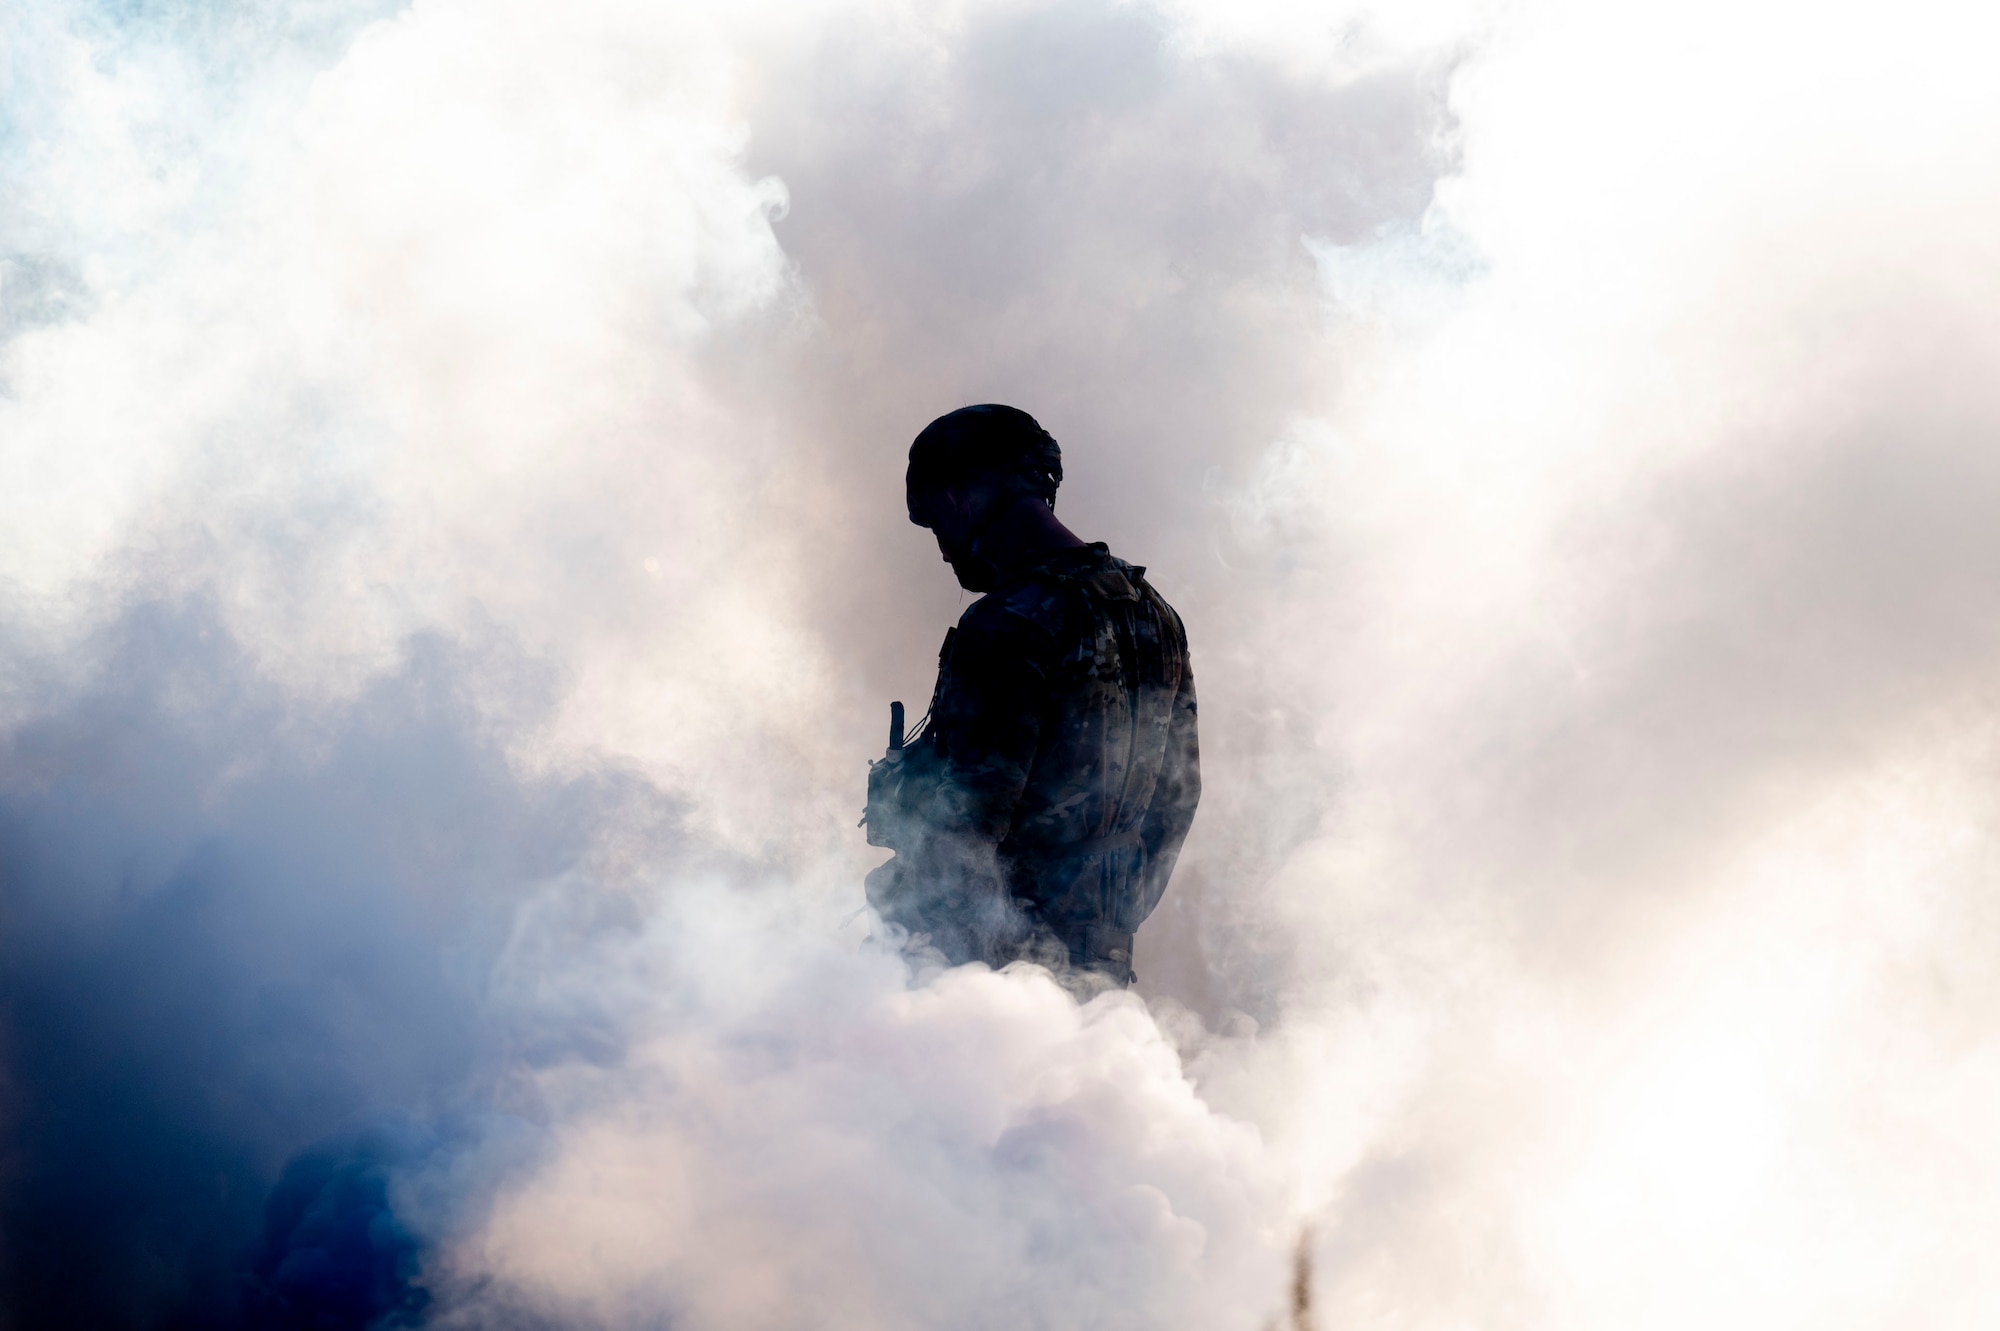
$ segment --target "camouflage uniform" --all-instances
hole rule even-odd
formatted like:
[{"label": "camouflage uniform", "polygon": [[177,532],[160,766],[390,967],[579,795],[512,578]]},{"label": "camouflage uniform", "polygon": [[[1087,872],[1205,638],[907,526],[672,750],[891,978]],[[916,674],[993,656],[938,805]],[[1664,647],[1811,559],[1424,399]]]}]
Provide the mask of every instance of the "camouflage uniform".
[{"label": "camouflage uniform", "polygon": [[1093,970],[1117,984],[1130,983],[1133,934],[1160,899],[1193,816],[1200,790],[1195,693],[1184,630],[1176,613],[1133,567],[1097,545],[1063,551],[1005,574],[946,637],[928,724],[918,737],[871,772],[870,842],[896,847],[898,856],[869,876],[869,898],[884,918],[927,936],[953,962],[980,959],[996,965],[1025,955]]}]

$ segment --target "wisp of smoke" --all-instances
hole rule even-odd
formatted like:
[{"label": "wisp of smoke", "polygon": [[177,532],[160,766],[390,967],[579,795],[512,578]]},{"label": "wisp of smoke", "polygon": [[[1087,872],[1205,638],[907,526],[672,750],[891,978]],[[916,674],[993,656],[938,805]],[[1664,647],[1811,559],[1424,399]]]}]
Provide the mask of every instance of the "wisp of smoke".
[{"label": "wisp of smoke", "polygon": [[[1717,1327],[1986,1327],[2000,1305],[1984,1237],[2000,1230],[2000,909],[1993,900],[2000,660],[2000,179],[2000,88],[1982,66],[1994,34],[1962,6],[1207,3],[1203,0],[968,0],[953,5],[315,0],[161,6],[30,0],[5,14],[0,206],[0,1325],[139,1327]],[[1137,990],[1080,1001],[1042,970],[916,967],[870,938],[855,817],[886,700],[919,697],[960,594],[901,508],[902,449],[925,420],[972,400],[1024,405],[1065,445],[1064,521],[1140,564],[1186,617],[1202,687],[1206,799],[1168,898],[1140,936]]]}]

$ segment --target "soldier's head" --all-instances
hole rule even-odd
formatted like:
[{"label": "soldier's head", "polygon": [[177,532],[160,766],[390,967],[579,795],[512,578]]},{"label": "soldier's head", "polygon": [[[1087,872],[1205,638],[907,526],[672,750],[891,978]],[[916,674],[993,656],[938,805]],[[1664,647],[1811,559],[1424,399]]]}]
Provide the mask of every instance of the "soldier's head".
[{"label": "soldier's head", "polygon": [[962,407],[931,422],[911,444],[905,496],[911,522],[934,531],[941,551],[964,586],[972,590],[989,590],[997,576],[997,567],[980,553],[981,536],[1010,509],[1025,502],[1051,512],[1063,472],[1059,445],[1030,415],[1016,408],[995,404]]}]

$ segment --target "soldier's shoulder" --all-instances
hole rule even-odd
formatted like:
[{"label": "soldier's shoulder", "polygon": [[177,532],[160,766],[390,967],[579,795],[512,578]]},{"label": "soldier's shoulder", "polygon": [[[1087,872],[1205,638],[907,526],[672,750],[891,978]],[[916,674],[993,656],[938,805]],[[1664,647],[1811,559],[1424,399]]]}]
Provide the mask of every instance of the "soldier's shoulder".
[{"label": "soldier's shoulder", "polygon": [[1146,578],[1146,566],[1132,563],[1111,555],[1101,546],[1097,546],[1103,557],[1095,564],[1082,572],[1080,580],[1095,598],[1104,601],[1126,601],[1149,602],[1178,625],[1178,616],[1166,599]]},{"label": "soldier's shoulder", "polygon": [[1154,601],[1171,616],[1173,610],[1145,579],[1145,568],[1112,556],[1101,542],[1064,552],[1037,565],[1011,573],[1003,584],[967,608],[960,625],[976,632],[1014,633],[1030,628],[1059,639],[1085,631],[1091,620],[1090,602]]},{"label": "soldier's shoulder", "polygon": [[1128,576],[1134,588],[1136,599],[1148,603],[1156,615],[1167,625],[1172,636],[1184,645],[1186,637],[1185,627],[1178,613],[1165,597],[1145,576],[1145,566],[1123,565],[1123,570]]}]

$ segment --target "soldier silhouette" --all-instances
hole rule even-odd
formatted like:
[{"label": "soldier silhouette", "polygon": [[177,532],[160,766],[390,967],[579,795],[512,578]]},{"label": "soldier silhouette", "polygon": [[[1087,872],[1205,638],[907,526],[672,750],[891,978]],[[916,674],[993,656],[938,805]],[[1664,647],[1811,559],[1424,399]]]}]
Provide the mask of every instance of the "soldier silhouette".
[{"label": "soldier silhouette", "polygon": [[1200,792],[1195,693],[1184,629],[1177,614],[1134,566],[1075,536],[1053,513],[1063,467],[1057,443],[1027,412],[991,404],[961,408],[930,423],[911,445],[905,492],[911,522],[930,529],[962,586],[981,595],[946,636],[927,719],[906,740],[900,704],[892,705],[890,751],[870,769],[867,839],[897,853],[867,877],[868,899],[881,917],[952,962],[1034,959],[1098,985],[1129,985],[1135,930],[1161,900]]}]

